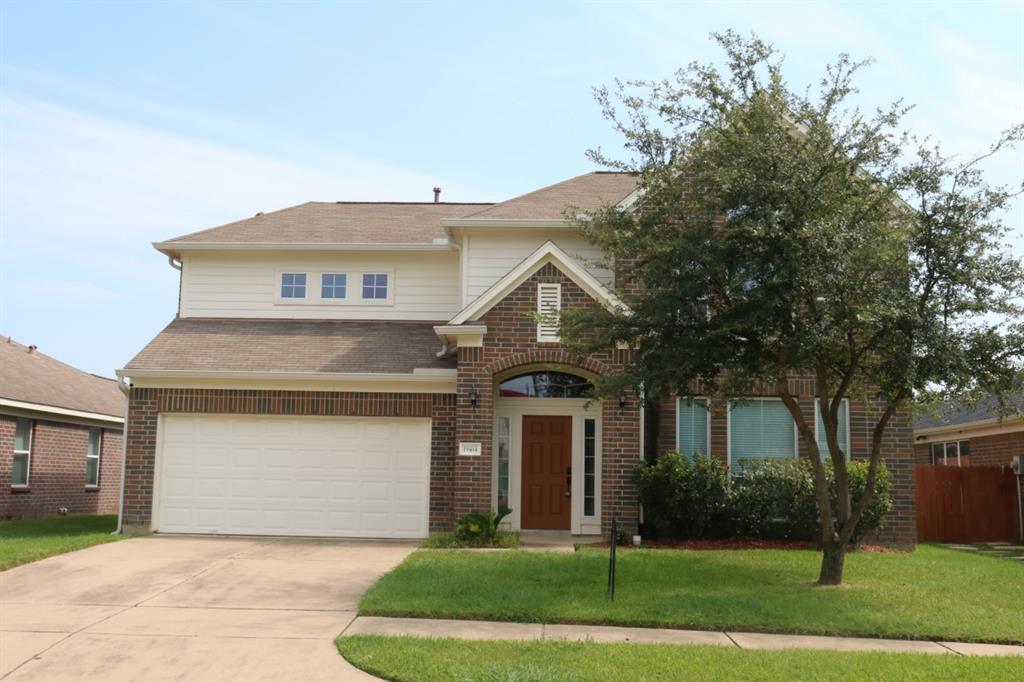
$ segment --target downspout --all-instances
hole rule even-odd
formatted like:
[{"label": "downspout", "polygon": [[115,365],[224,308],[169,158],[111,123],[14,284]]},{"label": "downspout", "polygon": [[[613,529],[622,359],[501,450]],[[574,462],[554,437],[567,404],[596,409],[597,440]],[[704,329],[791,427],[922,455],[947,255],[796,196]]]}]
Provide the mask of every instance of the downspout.
[{"label": "downspout", "polygon": [[128,436],[128,423],[130,399],[129,387],[126,387],[123,381],[119,378],[117,383],[119,389],[125,397],[124,418],[122,434],[121,475],[118,518],[117,527],[113,534],[118,535],[123,534],[123,520],[125,496],[126,462],[126,455]]}]

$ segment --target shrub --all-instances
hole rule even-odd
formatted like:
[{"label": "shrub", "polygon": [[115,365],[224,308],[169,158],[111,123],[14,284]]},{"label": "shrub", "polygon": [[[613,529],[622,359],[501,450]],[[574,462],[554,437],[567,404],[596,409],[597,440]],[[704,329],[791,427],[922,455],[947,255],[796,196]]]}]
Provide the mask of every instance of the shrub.
[{"label": "shrub", "polygon": [[474,546],[494,546],[498,537],[500,522],[512,512],[508,509],[503,509],[496,513],[492,510],[471,512],[464,514],[458,519],[455,531],[455,536],[458,541]]},{"label": "shrub", "polygon": [[729,482],[727,470],[716,460],[698,453],[691,461],[675,451],[663,455],[653,464],[641,463],[634,472],[640,499],[644,507],[645,520],[661,536],[685,538],[697,538],[708,537],[723,530]]},{"label": "shrub", "polygon": [[734,479],[728,505],[730,512],[730,534],[741,537],[773,539],[813,540],[817,538],[818,511],[814,494],[813,480],[808,466],[804,461],[763,459],[750,462],[743,470],[741,475]]},{"label": "shrub", "polygon": [[[862,516],[855,529],[851,542],[856,545],[868,534],[878,530],[884,526],[884,519],[892,507],[891,489],[892,485],[890,473],[884,463],[880,463],[875,480],[875,495],[871,504],[866,507]],[[869,464],[865,461],[850,461],[847,466],[849,487],[852,504],[856,504],[861,498],[864,492]],[[838,510],[831,464],[829,461],[827,468],[830,481],[830,496],[834,513]]]}]

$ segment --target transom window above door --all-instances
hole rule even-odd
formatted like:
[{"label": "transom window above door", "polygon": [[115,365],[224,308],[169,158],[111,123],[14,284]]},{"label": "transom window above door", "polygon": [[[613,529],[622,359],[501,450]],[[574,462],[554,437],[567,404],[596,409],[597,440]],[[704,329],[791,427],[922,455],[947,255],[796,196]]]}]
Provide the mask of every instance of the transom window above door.
[{"label": "transom window above door", "polygon": [[502,381],[499,387],[499,397],[560,398],[594,398],[594,386],[589,380],[566,372],[548,371],[541,371],[519,375]]}]

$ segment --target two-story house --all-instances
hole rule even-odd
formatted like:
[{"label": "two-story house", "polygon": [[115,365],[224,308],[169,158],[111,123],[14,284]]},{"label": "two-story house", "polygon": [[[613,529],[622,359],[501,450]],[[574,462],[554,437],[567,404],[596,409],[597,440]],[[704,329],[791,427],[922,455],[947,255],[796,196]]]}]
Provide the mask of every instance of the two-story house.
[{"label": "two-story house", "polygon": [[[496,204],[458,204],[434,203],[308,203],[154,244],[180,272],[179,316],[117,374],[131,381],[123,517],[126,527],[168,532],[417,538],[450,525],[464,511],[509,507],[511,527],[598,534],[615,519],[634,528],[640,516],[631,471],[644,454],[676,448],[706,451],[726,462],[754,456],[794,456],[800,451],[792,421],[769,395],[731,411],[708,403],[667,400],[657,409],[644,409],[632,394],[605,401],[592,400],[593,378],[617,371],[629,357],[625,348],[578,360],[563,348],[551,314],[573,305],[623,305],[614,292],[614,273],[598,265],[601,253],[581,237],[565,212],[634,202],[638,180],[633,175],[597,171]],[[910,430],[897,429],[887,455],[898,479],[912,478]],[[842,424],[853,452],[867,447],[865,407],[851,406]],[[903,526],[894,540],[913,542],[913,499],[898,499]]]}]

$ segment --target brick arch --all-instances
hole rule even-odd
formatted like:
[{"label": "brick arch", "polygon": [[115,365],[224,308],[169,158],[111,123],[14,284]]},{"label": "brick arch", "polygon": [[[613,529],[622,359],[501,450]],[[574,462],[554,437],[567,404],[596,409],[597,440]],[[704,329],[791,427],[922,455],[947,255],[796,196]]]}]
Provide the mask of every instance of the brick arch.
[{"label": "brick arch", "polygon": [[614,371],[607,365],[590,357],[584,358],[582,362],[574,355],[562,349],[532,349],[524,352],[513,353],[497,358],[483,367],[483,371],[491,375],[497,374],[519,366],[545,364],[556,364],[579,368],[600,376],[610,376]]}]

